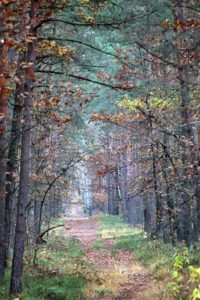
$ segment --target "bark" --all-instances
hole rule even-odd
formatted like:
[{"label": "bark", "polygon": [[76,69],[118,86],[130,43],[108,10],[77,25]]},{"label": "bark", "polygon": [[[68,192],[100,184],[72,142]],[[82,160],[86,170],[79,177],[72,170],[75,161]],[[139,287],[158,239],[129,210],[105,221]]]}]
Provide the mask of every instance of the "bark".
[{"label": "bark", "polygon": [[[200,175],[198,169],[199,160],[195,145],[194,133],[193,128],[191,122],[191,112],[190,106],[191,102],[190,91],[190,69],[189,62],[182,59],[182,54],[179,50],[178,57],[178,77],[180,84],[181,108],[181,116],[182,122],[181,126],[182,144],[181,142],[182,150],[182,165],[183,169],[182,174],[182,185],[183,193],[181,206],[182,220],[182,227],[181,232],[183,236],[182,237],[188,247],[192,247],[194,239],[194,230],[197,225],[198,213],[200,197]],[[174,3],[174,21],[177,20],[182,22],[182,24],[186,23],[188,18],[185,7],[186,7],[187,1],[183,0],[175,0]],[[196,211],[192,210],[192,208],[194,205],[193,194],[195,195],[196,205]],[[181,33],[185,33],[186,28],[182,26]],[[193,170],[192,172],[190,168],[192,166]]]},{"label": "bark", "polygon": [[118,160],[118,169],[116,173],[116,180],[118,193],[122,211],[123,217],[125,221],[128,221],[128,214],[127,205],[128,201],[127,188],[127,152],[125,149],[124,151],[120,156]]},{"label": "bark", "polygon": [[[4,276],[4,265],[6,244],[5,243],[5,183],[6,163],[6,159],[5,154],[0,154],[0,171],[1,169],[0,176],[0,281]],[[5,147],[5,139],[4,134],[0,134],[0,149],[4,149]],[[1,123],[0,121],[0,131],[5,126],[2,121]]]},{"label": "bark", "polygon": [[107,176],[108,195],[108,214],[114,215],[118,215],[119,211],[117,187],[114,174],[112,173],[108,173]]},{"label": "bark", "polygon": [[[108,172],[106,176],[107,187],[108,201],[108,214],[114,215],[118,215],[119,213],[119,198],[117,188],[116,176],[116,172],[115,171],[113,172]],[[105,151],[107,152],[108,156],[107,158],[110,163],[112,160],[112,141],[111,143],[112,138],[108,135],[106,139],[106,145],[105,143],[106,148]]]},{"label": "bark", "polygon": [[112,190],[111,179],[111,175],[109,172],[107,175],[107,185],[108,201],[108,214],[112,214],[110,215],[114,214],[113,212],[112,197]]},{"label": "bark", "polygon": [[115,177],[116,182],[117,186],[117,193],[119,201],[122,214],[124,221],[127,221],[127,210],[125,198],[124,199],[122,191],[121,189],[119,176],[118,171]]},{"label": "bark", "polygon": [[[11,235],[11,228],[14,224],[16,216],[12,215],[13,207],[13,200],[15,196],[16,190],[16,176],[18,169],[18,152],[20,140],[21,128],[21,124],[20,124],[22,113],[22,100],[20,96],[23,92],[23,80],[21,83],[16,85],[15,98],[14,106],[13,107],[12,124],[10,142],[9,146],[8,155],[6,182],[6,194],[5,217],[5,224],[6,246],[6,261],[9,256],[9,250]],[[19,69],[20,64],[23,60],[23,57],[18,59],[18,69],[16,73],[16,77],[20,78]]]},{"label": "bark", "polygon": [[162,216],[162,209],[161,200],[159,195],[158,186],[157,166],[157,164],[156,159],[157,155],[155,147],[155,143],[153,137],[153,124],[151,114],[151,108],[149,104],[149,100],[147,95],[146,100],[146,102],[148,110],[149,111],[147,117],[147,122],[149,130],[150,138],[151,138],[150,145],[151,154],[152,160],[152,168],[153,184],[153,188],[155,196],[156,208],[156,221],[155,234],[159,234],[161,230]]},{"label": "bark", "polygon": [[[31,150],[30,151],[31,143],[31,127],[32,117],[31,113],[32,107],[32,97],[31,93],[32,85],[32,79],[26,77],[24,88],[24,106],[22,131],[21,150],[21,166],[20,173],[19,192],[17,210],[17,215],[15,236],[14,251],[12,268],[11,277],[11,281],[10,292],[15,295],[22,292],[22,287],[23,258],[24,253],[26,224],[25,217],[25,209],[28,202],[29,194],[30,190],[29,183],[30,168]],[[31,1],[30,20],[30,24],[31,26],[30,33],[32,36],[36,36],[35,24],[38,13],[38,1],[34,0]],[[31,63],[31,67],[28,67],[27,72],[34,71],[33,66],[35,65],[36,53],[36,39],[34,39],[33,42],[28,45],[27,56],[27,63]]]},{"label": "bark", "polygon": [[181,89],[181,112],[182,122],[181,131],[183,139],[182,144],[182,169],[183,167],[182,176],[182,186],[183,190],[182,203],[182,207],[183,225],[182,223],[183,238],[187,246],[191,248],[192,242],[192,220],[191,199],[191,195],[190,191],[192,187],[192,183],[189,177],[189,173],[188,167],[191,162],[190,154],[188,151],[188,143],[194,143],[193,131],[191,123],[190,108],[189,109],[190,100],[187,70],[187,66],[182,66],[179,70],[179,77]]},{"label": "bark", "polygon": [[162,214],[162,208],[161,201],[158,190],[158,182],[157,175],[156,160],[156,156],[155,147],[153,143],[151,143],[152,162],[152,167],[153,183],[153,187],[155,196],[156,206],[156,224],[155,233],[158,234],[159,234],[161,230]]},{"label": "bark", "polygon": [[[30,155],[31,127],[31,113],[30,109],[31,105],[31,98],[26,96],[24,104],[24,122],[22,128],[22,137],[21,144],[22,142],[21,153],[21,168],[20,173],[19,194],[18,198],[17,211],[16,228],[15,235],[14,252],[12,269],[11,282],[11,293],[14,294],[20,293],[22,290],[22,285],[21,281],[23,265],[23,258],[25,239],[25,224],[26,226],[25,217],[25,208],[28,201],[29,193],[29,179],[30,159]],[[24,90],[28,91],[28,87]]]},{"label": "bark", "polygon": [[196,211],[194,211],[194,241],[197,242],[199,241],[200,233],[200,178],[199,171],[197,171],[196,178],[194,179],[195,183],[195,193],[196,203],[195,207]]},{"label": "bark", "polygon": [[[5,250],[6,246],[5,241],[5,195],[6,173],[7,151],[6,152],[7,146],[6,128],[7,112],[7,103],[9,91],[8,82],[6,76],[8,71],[7,67],[8,61],[8,48],[6,44],[8,35],[8,34],[4,32],[0,44],[0,101],[0,281],[4,276],[4,270]],[[6,15],[6,8],[2,5],[0,8],[0,27],[2,28],[6,27],[7,16]]]},{"label": "bark", "polygon": [[143,205],[144,221],[144,231],[146,231],[147,232],[149,236],[153,235],[154,228],[154,224],[153,220],[152,211],[151,203],[152,199],[148,196],[150,195],[143,195]]},{"label": "bark", "polygon": [[176,230],[176,217],[174,207],[174,201],[172,195],[170,191],[170,187],[168,170],[170,162],[169,160],[169,156],[167,148],[168,146],[168,137],[165,132],[163,138],[163,164],[162,169],[163,177],[165,181],[165,194],[166,194],[164,207],[165,209],[165,226],[163,234],[163,238],[165,242],[171,242],[174,246],[176,242],[176,236],[175,238]]}]

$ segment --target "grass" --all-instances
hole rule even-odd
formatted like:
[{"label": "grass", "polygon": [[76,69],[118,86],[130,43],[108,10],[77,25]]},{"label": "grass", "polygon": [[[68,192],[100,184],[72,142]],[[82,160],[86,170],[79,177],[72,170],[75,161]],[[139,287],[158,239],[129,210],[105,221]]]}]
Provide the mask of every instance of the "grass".
[{"label": "grass", "polygon": [[[55,276],[49,276],[49,274],[44,274],[42,275],[37,272],[32,270],[32,272],[25,272],[23,280],[24,290],[20,298],[16,298],[14,299],[33,300],[45,300],[49,299],[60,300],[76,300],[83,299],[84,291],[87,284],[86,278],[79,276],[75,275]],[[0,287],[0,299],[5,300],[10,299],[8,293],[9,289],[10,275],[8,271],[6,276]]]},{"label": "grass", "polygon": [[[183,252],[184,246],[180,245],[174,247],[170,244],[166,244],[161,240],[152,240],[148,238],[146,233],[142,230],[137,228],[133,228],[125,223],[124,225],[122,218],[118,216],[100,216],[100,221],[101,229],[99,235],[103,238],[114,238],[113,251],[114,255],[118,249],[125,249],[130,250],[138,261],[149,270],[149,272],[160,284],[156,285],[161,288],[160,296],[165,297],[161,299],[197,299],[198,298],[190,298],[195,286],[198,290],[198,277],[200,279],[197,274],[200,264],[200,249],[198,248],[190,252],[188,258],[188,262],[181,272],[179,277],[174,285],[174,281],[173,274],[177,274],[174,271],[174,264],[175,254]],[[178,296],[174,298],[173,293],[174,286],[179,291]],[[193,266],[196,275],[190,275],[189,268]],[[143,295],[144,299],[151,299],[150,293],[147,298]],[[186,290],[187,292],[187,297],[182,297]],[[195,276],[195,282],[192,276]],[[199,294],[200,292],[200,285],[199,287]],[[152,299],[156,297],[152,297]]]},{"label": "grass", "polygon": [[[80,242],[79,239],[63,237],[60,227],[52,232],[47,240],[47,244],[40,245],[37,252],[36,266],[32,267],[32,257],[27,253],[25,253],[24,262],[23,291],[22,295],[13,299],[34,300],[70,300],[89,299],[91,295],[95,297],[95,294],[102,295],[108,291],[103,287],[104,282],[95,267],[85,260],[84,253],[80,246]],[[4,280],[0,284],[0,300],[10,300],[9,294],[10,276],[10,270],[8,269]],[[101,248],[101,244],[97,243],[94,247]]]},{"label": "grass", "polygon": [[9,287],[10,279],[10,275],[9,273],[11,272],[6,271],[6,273],[4,278],[1,282],[0,280],[0,299],[9,299],[8,296]]},{"label": "grass", "polygon": [[169,272],[169,267],[171,266],[172,260],[175,250],[170,244],[165,244],[159,240],[148,240],[146,236],[142,233],[137,233],[131,236],[122,237],[117,240],[115,244],[115,248],[119,249],[120,248],[124,248],[133,251],[134,255],[142,264],[148,268],[153,276],[157,279],[162,279],[166,277]]},{"label": "grass", "polygon": [[71,275],[62,276],[48,277],[44,276],[44,277],[29,275],[24,280],[25,289],[21,299],[28,300],[32,300],[39,299],[44,300],[48,299],[65,300],[77,300],[82,299],[84,288],[86,285],[86,280],[87,279]]},{"label": "grass", "polygon": [[104,241],[97,241],[92,244],[92,249],[100,250],[104,249],[103,242]]},{"label": "grass", "polygon": [[[33,268],[29,254],[25,254],[23,283],[24,287],[23,293],[19,299],[28,300],[69,300],[90,299],[92,294],[94,300],[96,296],[114,295],[117,291],[117,287],[122,280],[124,275],[123,269],[119,271],[117,267],[106,275],[98,272],[93,265],[89,264],[85,259],[84,252],[80,247],[80,243],[79,239],[62,237],[62,233],[59,228],[52,232],[47,240],[47,244],[39,246],[37,257],[36,266]],[[163,282],[162,285],[171,280],[172,267],[174,254],[178,251],[169,244],[165,244],[160,240],[149,240],[144,231],[138,228],[134,228],[124,223],[122,218],[118,216],[110,216],[104,215],[99,217],[100,227],[98,234],[102,239],[93,243],[92,248],[95,250],[104,251],[104,239],[110,238],[114,240],[112,247],[110,250],[113,258],[119,249],[127,249],[133,252],[136,259],[149,270],[150,274],[155,278]],[[10,299],[8,294],[10,281],[10,270],[7,270],[5,278],[0,284],[0,299],[5,300]],[[197,249],[190,254],[190,264],[196,266],[200,266],[200,251]],[[158,299],[155,297],[151,297],[149,293],[157,295],[158,291],[159,285],[155,284],[155,290],[148,290],[147,296],[143,295],[143,299]],[[163,299],[172,299],[166,297]],[[138,268],[142,266],[138,264]]]},{"label": "grass", "polygon": [[143,230],[138,228],[134,228],[126,224],[124,224],[123,219],[119,216],[109,216],[105,215],[100,217],[100,222],[101,230],[100,235],[104,238],[112,238],[115,240],[113,248],[113,253],[118,249],[127,249],[133,252],[135,258],[139,260],[143,265],[147,267],[152,275],[157,279],[163,279],[169,274],[169,270],[172,262],[172,258],[176,250],[171,244],[165,244],[160,240],[149,240],[146,234]]},{"label": "grass", "polygon": [[[40,246],[38,253],[37,265],[33,268],[30,261],[30,257],[26,254],[25,257],[24,266],[23,287],[24,285],[23,293],[19,299],[28,300],[70,300],[77,300],[82,299],[88,282],[88,265],[83,261],[84,252],[79,247],[79,242],[77,239],[69,238],[59,238],[55,235],[52,234],[46,246]],[[0,298],[5,300],[10,299],[8,294],[10,278],[10,270],[8,270],[4,280],[0,286]]]}]

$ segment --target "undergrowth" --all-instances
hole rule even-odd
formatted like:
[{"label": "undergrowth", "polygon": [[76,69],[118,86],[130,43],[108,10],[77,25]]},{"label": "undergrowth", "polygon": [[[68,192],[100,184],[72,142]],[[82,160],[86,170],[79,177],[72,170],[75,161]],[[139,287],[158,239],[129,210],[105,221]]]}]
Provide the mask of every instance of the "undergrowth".
[{"label": "undergrowth", "polygon": [[[190,252],[183,249],[183,245],[179,245],[175,248],[170,244],[163,243],[163,240],[152,240],[148,238],[146,233],[142,230],[137,228],[133,228],[123,222],[123,219],[119,216],[109,216],[105,215],[100,217],[100,223],[101,229],[99,235],[103,238],[114,238],[113,253],[118,249],[127,249],[133,252],[135,258],[139,260],[143,265],[147,267],[150,273],[154,278],[163,282],[165,286],[165,294],[163,299],[169,299],[167,297],[171,294],[172,299],[182,300],[187,299],[193,300],[200,299],[200,249],[198,248]],[[179,264],[177,268],[177,260]]]},{"label": "undergrowth", "polygon": [[[28,254],[25,255],[24,266],[23,286],[24,286],[23,292],[18,299],[29,300],[76,300],[83,299],[85,290],[90,279],[92,271],[83,259],[85,253],[79,247],[79,242],[77,239],[69,238],[59,238],[52,234],[47,242],[47,245],[42,246],[38,249],[36,265],[33,268],[31,260]],[[5,300],[10,299],[8,294],[10,278],[10,270],[8,270],[4,279],[0,286],[0,299]]]},{"label": "undergrowth", "polygon": [[[36,264],[33,268],[32,259],[26,252],[24,261],[23,294],[17,299],[30,300],[73,300],[92,299],[89,297],[104,296],[113,294],[113,283],[108,281],[115,281],[119,280],[114,273],[108,278],[102,278],[103,274],[98,273],[94,266],[88,263],[85,259],[84,252],[80,246],[80,241],[77,239],[63,237],[59,229],[51,232],[46,244],[38,247]],[[132,251],[136,259],[149,270],[150,274],[156,279],[161,281],[165,287],[163,299],[194,300],[200,299],[200,252],[198,248],[191,252],[180,246],[176,249],[170,244],[165,244],[160,240],[150,240],[144,231],[138,228],[134,228],[124,223],[122,218],[118,216],[108,216],[104,215],[99,217],[100,227],[98,234],[102,239],[93,243],[92,248],[97,251],[104,251],[104,239],[113,239],[113,244],[110,250],[114,257],[119,249],[126,249]],[[5,278],[0,284],[0,300],[6,300],[10,299],[8,294],[10,281],[10,271],[8,268]]]},{"label": "undergrowth", "polygon": [[103,243],[102,241],[97,241],[92,244],[92,249],[101,250],[105,249],[104,248]]}]

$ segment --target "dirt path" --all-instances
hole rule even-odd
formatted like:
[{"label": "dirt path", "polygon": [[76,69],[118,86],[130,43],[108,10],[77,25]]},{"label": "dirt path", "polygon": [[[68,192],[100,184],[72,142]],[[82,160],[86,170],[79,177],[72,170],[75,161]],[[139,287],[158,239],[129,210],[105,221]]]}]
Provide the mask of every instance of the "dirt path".
[{"label": "dirt path", "polygon": [[[66,226],[70,228],[67,232],[67,235],[73,237],[78,238],[81,242],[81,247],[84,251],[86,261],[94,265],[103,280],[104,292],[102,291],[103,294],[107,290],[106,296],[99,294],[100,295],[87,299],[116,300],[133,300],[160,299],[158,295],[159,294],[158,287],[150,277],[146,269],[136,260],[131,252],[125,249],[121,249],[117,250],[113,253],[112,247],[113,241],[112,239],[103,239],[96,234],[99,229],[98,219],[94,217],[95,218],[77,218],[67,219]],[[95,247],[95,245],[100,245],[100,247]]]}]

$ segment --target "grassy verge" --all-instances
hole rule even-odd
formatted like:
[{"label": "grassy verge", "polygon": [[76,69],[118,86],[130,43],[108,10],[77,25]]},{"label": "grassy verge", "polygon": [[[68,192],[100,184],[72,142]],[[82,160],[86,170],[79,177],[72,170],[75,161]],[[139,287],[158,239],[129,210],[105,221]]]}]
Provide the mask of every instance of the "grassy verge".
[{"label": "grassy verge", "polygon": [[[81,249],[79,240],[72,238],[67,238],[62,236],[62,229],[58,228],[50,233],[47,244],[39,246],[36,264],[34,268],[31,263],[31,257],[26,253],[24,263],[23,294],[17,299],[30,300],[67,300],[96,299],[100,296],[109,295],[114,295],[116,284],[119,280],[120,274],[113,273],[109,273],[108,277],[98,272],[93,265],[86,262],[84,251]],[[118,249],[127,249],[132,251],[137,260],[144,266],[146,266],[152,276],[156,279],[169,286],[163,299],[186,299],[195,300],[200,299],[200,269],[200,251],[197,249],[190,253],[180,246],[181,252],[178,248],[174,248],[169,244],[165,244],[160,240],[149,240],[143,230],[132,227],[124,223],[122,219],[118,216],[99,216],[100,226],[99,236],[102,238],[93,243],[92,250],[104,252],[104,239],[114,239],[113,249],[110,249],[113,256],[116,254]],[[10,299],[8,294],[10,279],[10,270],[7,270],[5,278],[0,284],[0,299],[5,300]],[[172,290],[174,298],[169,298],[168,295]],[[148,295],[149,299],[153,299]]]},{"label": "grassy verge", "polygon": [[[23,292],[19,299],[28,300],[45,300],[49,299],[60,300],[76,300],[83,299],[84,292],[87,286],[87,282],[89,281],[89,267],[83,259],[84,253],[79,247],[79,242],[77,239],[67,238],[59,238],[51,233],[51,235],[46,246],[42,246],[38,249],[37,262],[36,266],[34,268],[31,264],[29,255],[25,255],[25,259],[23,283],[24,287]],[[10,270],[8,270],[4,280],[0,286],[0,298],[5,300],[10,299],[8,294],[10,278]]]},{"label": "grassy verge", "polygon": [[114,245],[114,249],[127,249],[133,252],[135,257],[145,266],[149,269],[151,274],[156,278],[161,279],[165,278],[169,272],[170,267],[172,263],[172,259],[174,254],[176,250],[169,244],[165,244],[159,240],[149,240],[146,234],[143,230],[131,227],[123,222],[122,218],[118,216],[105,216],[100,216],[101,231],[100,235],[104,238],[113,238],[115,241]]},{"label": "grassy verge", "polygon": [[133,252],[134,256],[141,262],[143,266],[147,267],[150,273],[154,278],[163,282],[165,286],[165,295],[163,299],[166,299],[171,292],[172,298],[169,299],[188,299],[193,300],[200,299],[200,248],[197,248],[190,252],[182,245],[178,245],[176,248],[169,244],[164,244],[162,240],[150,240],[144,231],[140,229],[134,228],[124,223],[121,217],[117,216],[100,216],[100,223],[101,227],[100,234],[102,238],[114,238],[113,252],[119,249],[127,249]]}]

